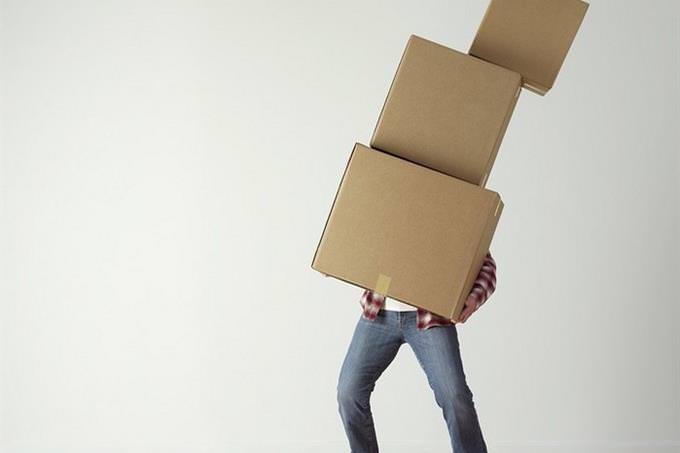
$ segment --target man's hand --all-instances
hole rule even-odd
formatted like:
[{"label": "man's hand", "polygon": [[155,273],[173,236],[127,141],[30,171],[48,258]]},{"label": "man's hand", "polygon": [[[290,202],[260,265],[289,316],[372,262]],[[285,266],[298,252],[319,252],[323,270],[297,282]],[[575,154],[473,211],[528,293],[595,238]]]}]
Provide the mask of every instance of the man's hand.
[{"label": "man's hand", "polygon": [[479,298],[475,295],[471,293],[466,300],[464,308],[459,316],[458,320],[451,320],[455,323],[457,322],[464,323],[481,305]]}]

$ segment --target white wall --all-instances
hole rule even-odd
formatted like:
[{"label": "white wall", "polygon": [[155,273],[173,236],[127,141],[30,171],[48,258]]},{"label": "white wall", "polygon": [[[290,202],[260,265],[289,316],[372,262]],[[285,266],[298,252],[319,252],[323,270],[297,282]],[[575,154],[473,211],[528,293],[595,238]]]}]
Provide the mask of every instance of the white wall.
[{"label": "white wall", "polygon": [[[0,452],[343,452],[348,450],[334,398],[338,372],[359,313],[359,289],[313,272],[309,265],[353,142],[368,141],[406,40],[411,32],[467,51],[487,2],[452,1],[386,2],[18,1],[1,2],[2,219],[1,241]],[[523,91],[488,185],[501,193],[507,205],[492,247],[499,267],[499,288],[490,302],[459,330],[466,372],[491,452],[667,452],[680,450],[680,347],[677,285],[680,259],[678,2],[593,1],[554,90],[544,98]],[[405,345],[377,385],[372,402],[380,441],[386,452],[450,452],[444,421],[411,350]]]}]

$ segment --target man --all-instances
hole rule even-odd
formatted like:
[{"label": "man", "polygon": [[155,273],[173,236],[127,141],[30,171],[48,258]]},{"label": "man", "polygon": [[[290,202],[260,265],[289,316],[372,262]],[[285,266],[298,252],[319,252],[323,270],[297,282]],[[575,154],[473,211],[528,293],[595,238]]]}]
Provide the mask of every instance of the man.
[{"label": "man", "polygon": [[[460,354],[455,321],[387,298],[370,290],[364,290],[360,302],[363,310],[357,324],[340,372],[337,388],[337,399],[340,414],[352,453],[378,453],[378,446],[370,404],[370,396],[377,380],[394,358],[402,343],[408,343],[425,373],[437,403],[441,408],[446,422],[454,453],[486,453],[487,451],[474,406],[472,393],[467,385]],[[464,323],[496,290],[496,262],[488,252],[458,321]]]}]

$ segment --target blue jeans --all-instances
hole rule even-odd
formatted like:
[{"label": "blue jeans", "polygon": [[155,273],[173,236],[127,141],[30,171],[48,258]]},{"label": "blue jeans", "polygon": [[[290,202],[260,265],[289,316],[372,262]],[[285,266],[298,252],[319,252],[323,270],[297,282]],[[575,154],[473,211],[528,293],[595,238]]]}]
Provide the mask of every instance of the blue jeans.
[{"label": "blue jeans", "polygon": [[480,427],[473,401],[473,396],[466,382],[460,354],[456,326],[435,326],[423,331],[416,330],[416,311],[399,312],[381,309],[374,321],[368,320],[361,314],[342,365],[337,386],[337,399],[339,411],[352,453],[374,453],[379,451],[370,404],[370,396],[380,375],[392,361],[402,343],[408,343],[425,373],[437,403],[443,411],[454,453],[486,453],[487,449]]}]

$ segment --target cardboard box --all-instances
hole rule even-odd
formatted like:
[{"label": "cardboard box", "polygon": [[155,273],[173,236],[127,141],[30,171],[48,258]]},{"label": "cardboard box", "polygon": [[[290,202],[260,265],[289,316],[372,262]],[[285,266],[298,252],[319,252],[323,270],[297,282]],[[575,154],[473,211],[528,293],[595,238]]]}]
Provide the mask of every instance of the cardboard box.
[{"label": "cardboard box", "polygon": [[541,95],[551,89],[588,8],[589,4],[579,0],[491,0],[485,15],[470,49],[469,53],[485,60],[521,73],[525,87]]},{"label": "cardboard box", "polygon": [[313,269],[363,288],[372,289],[389,297],[451,319],[457,318],[480,270],[504,205],[497,193],[356,143],[346,168],[312,263]]},{"label": "cardboard box", "polygon": [[407,44],[370,142],[370,146],[483,187],[487,179],[517,100],[521,86],[521,76],[517,73],[419,37],[412,34]]}]

